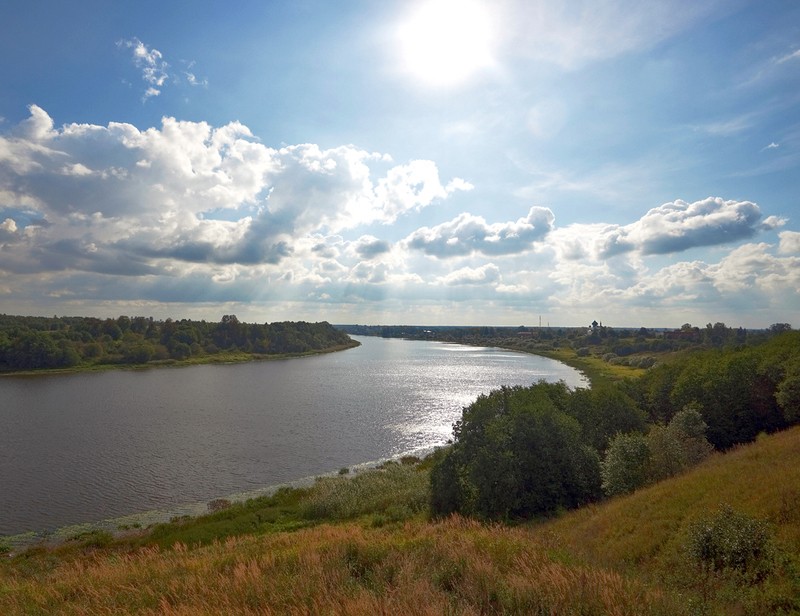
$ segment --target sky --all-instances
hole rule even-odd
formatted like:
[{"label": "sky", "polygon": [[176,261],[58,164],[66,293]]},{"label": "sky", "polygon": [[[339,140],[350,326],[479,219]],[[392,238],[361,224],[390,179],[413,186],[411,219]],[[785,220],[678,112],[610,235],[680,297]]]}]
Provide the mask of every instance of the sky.
[{"label": "sky", "polygon": [[617,327],[676,327],[712,323],[757,328],[780,322],[800,326],[800,2],[788,0],[459,0],[359,0],[211,1],[3,0],[0,11],[0,313],[53,316],[144,316],[217,320],[227,313],[249,322],[300,320],[366,324],[575,326],[598,322]]}]

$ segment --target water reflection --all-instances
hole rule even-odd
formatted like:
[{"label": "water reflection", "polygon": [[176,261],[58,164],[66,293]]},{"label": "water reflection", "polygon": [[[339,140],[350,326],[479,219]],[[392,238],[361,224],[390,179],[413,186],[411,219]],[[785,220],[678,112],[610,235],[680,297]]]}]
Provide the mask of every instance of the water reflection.
[{"label": "water reflection", "polygon": [[460,418],[461,410],[479,395],[503,385],[530,384],[542,378],[580,385],[583,377],[567,366],[539,357],[498,350],[424,342],[359,338],[363,346],[341,353],[284,361],[76,375],[0,379],[0,535],[39,530],[210,499],[380,459],[427,451],[450,438],[452,424]]}]

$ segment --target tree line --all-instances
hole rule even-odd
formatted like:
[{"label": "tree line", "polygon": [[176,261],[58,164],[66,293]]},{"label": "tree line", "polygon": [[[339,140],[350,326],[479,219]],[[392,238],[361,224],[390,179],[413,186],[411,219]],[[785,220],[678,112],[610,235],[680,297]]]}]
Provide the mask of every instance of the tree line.
[{"label": "tree line", "polygon": [[635,489],[686,470],[714,450],[724,450],[755,439],[760,432],[775,432],[800,422],[800,332],[783,329],[759,344],[731,346],[689,353],[682,358],[652,367],[641,377],[584,389],[570,389],[563,383],[540,382],[529,387],[506,387],[481,397],[463,410],[462,417],[454,426],[451,444],[437,452],[431,474],[431,508],[436,515],[459,513],[487,519],[520,519],[547,515]]},{"label": "tree line", "polygon": [[161,320],[139,316],[102,319],[89,317],[37,317],[0,315],[0,370],[8,371],[74,367],[83,365],[112,364],[146,364],[150,362],[183,360],[229,353],[243,353],[255,355],[298,354],[354,345],[348,335],[325,322],[281,322],[258,324],[240,322],[235,315],[226,315],[218,322],[167,319]]}]

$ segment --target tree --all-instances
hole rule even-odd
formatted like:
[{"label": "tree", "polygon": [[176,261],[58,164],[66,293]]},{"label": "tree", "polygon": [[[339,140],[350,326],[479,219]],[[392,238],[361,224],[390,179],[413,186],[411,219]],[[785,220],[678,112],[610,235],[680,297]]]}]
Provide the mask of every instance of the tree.
[{"label": "tree", "polygon": [[797,423],[800,419],[800,354],[787,361],[784,367],[784,375],[775,392],[775,398],[787,422],[792,423]]},{"label": "tree", "polygon": [[566,412],[577,420],[582,428],[584,441],[600,452],[604,452],[610,439],[619,432],[643,431],[646,424],[646,414],[638,408],[634,400],[618,387],[604,386],[597,386],[590,389],[578,389],[570,394],[566,408]]},{"label": "tree", "polygon": [[698,405],[692,403],[677,413],[667,426],[659,425],[653,426],[647,436],[647,442],[650,453],[648,481],[654,482],[671,477],[699,463],[713,451],[713,447],[705,437],[707,426],[703,419]]},{"label": "tree", "polygon": [[792,327],[789,323],[776,323],[769,326],[768,330],[771,334],[775,335],[780,334],[787,331],[791,331]]},{"label": "tree", "polygon": [[462,418],[454,427],[454,443],[448,452],[434,464],[431,475],[432,507],[435,515],[445,515],[454,511],[487,519],[525,518],[549,514],[559,509],[571,509],[600,497],[600,472],[598,452],[581,441],[581,424],[560,409],[561,397],[566,389],[563,385],[538,384],[528,388],[504,388],[481,397],[463,411]]},{"label": "tree", "polygon": [[706,437],[707,425],[703,419],[700,407],[695,404],[689,404],[676,414],[670,422],[667,429],[674,440],[678,442],[683,461],[684,469],[696,465],[711,454],[713,447]]},{"label": "tree", "polygon": [[601,464],[602,487],[605,493],[611,496],[629,493],[644,485],[647,481],[650,456],[650,450],[645,436],[640,433],[633,433],[625,434],[619,433],[610,441],[605,458]]}]

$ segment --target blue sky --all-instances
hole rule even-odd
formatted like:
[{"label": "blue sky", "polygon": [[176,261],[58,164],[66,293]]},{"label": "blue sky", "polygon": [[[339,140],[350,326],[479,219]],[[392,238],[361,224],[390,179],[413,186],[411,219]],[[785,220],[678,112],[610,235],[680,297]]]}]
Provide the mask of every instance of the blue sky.
[{"label": "blue sky", "polygon": [[722,321],[731,326],[762,327],[778,322],[800,323],[800,3],[785,1],[576,1],[484,0],[220,2],[4,1],[0,12],[0,312],[19,314],[218,318],[231,312],[248,321],[303,320],[362,323],[538,325],[583,325],[595,319],[616,326],[675,326]]}]

